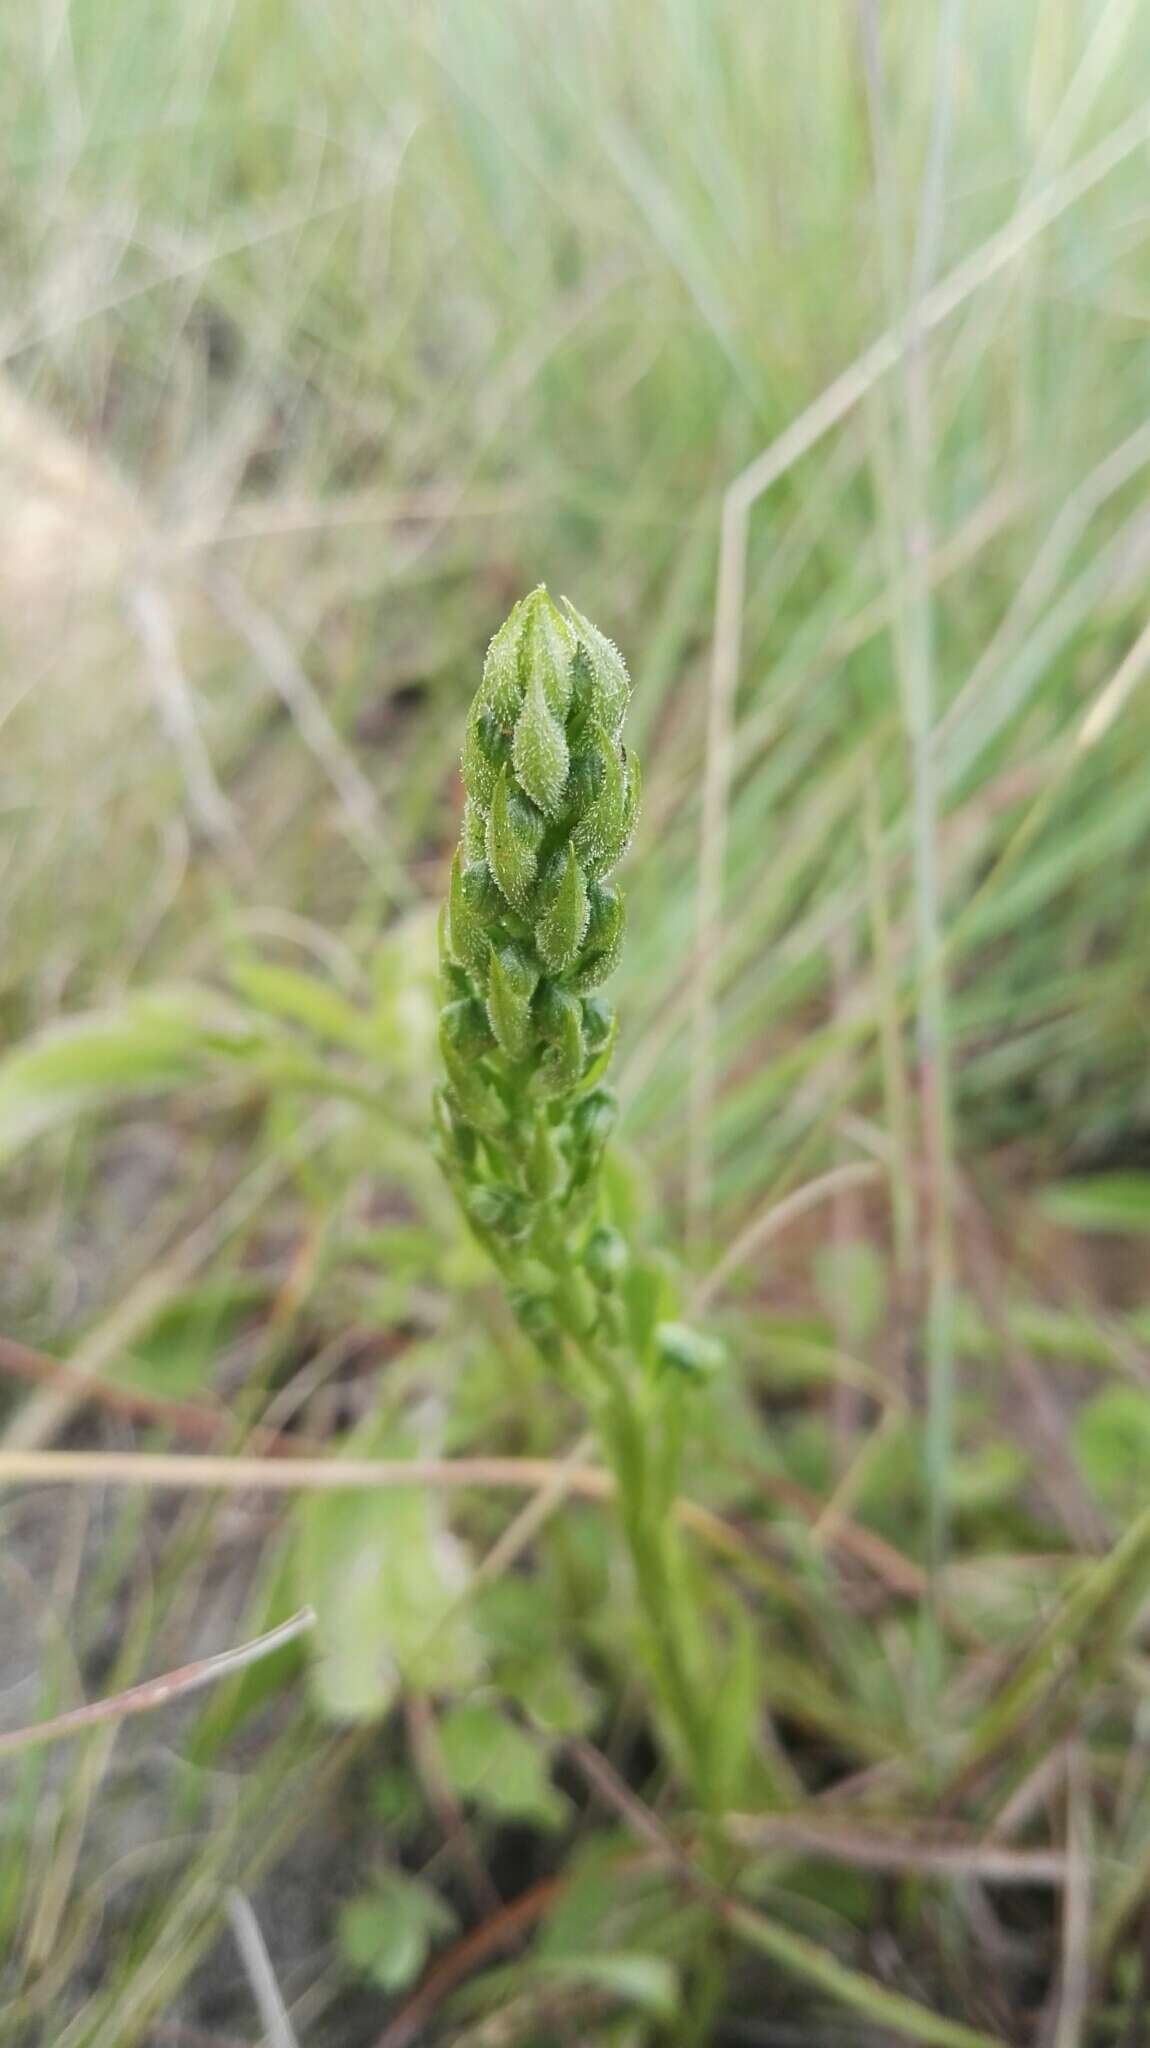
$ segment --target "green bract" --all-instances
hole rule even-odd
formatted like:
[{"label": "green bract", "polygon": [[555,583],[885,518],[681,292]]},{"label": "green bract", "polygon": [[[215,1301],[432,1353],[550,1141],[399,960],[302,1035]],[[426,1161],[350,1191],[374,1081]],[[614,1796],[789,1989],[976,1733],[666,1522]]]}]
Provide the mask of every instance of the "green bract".
[{"label": "green bract", "polygon": [[560,611],[541,586],[522,600],[493,638],[468,723],[461,767],[467,802],[442,925],[444,992],[440,1038],[447,1078],[436,1109],[443,1161],[472,1222],[487,1242],[517,1243],[556,1222],[565,1234],[591,1211],[601,1150],[614,1118],[614,1098],[601,1086],[614,1020],[598,989],[619,960],[624,930],[623,896],[607,878],[629,845],[638,810],[640,778],[620,736],[630,689],[619,650],[568,604]]}]

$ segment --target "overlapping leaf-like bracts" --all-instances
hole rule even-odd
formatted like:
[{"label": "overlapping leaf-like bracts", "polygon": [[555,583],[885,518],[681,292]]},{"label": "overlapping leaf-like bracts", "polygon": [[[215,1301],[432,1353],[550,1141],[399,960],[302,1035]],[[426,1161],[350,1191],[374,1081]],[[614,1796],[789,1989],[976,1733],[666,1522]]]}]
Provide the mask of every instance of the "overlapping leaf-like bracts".
[{"label": "overlapping leaf-like bracts", "polygon": [[467,800],[442,926],[443,994],[441,1041],[447,1079],[438,1102],[438,1124],[445,1165],[474,1223],[484,1237],[522,1245],[560,1212],[568,1219],[590,1206],[600,1155],[614,1119],[614,1099],[603,1085],[615,1020],[598,990],[618,961],[624,930],[623,900],[610,875],[630,842],[639,806],[639,769],[619,738],[630,692],[626,668],[617,648],[567,603],[560,611],[541,587],[520,601],[491,643],[468,725],[461,769]]}]

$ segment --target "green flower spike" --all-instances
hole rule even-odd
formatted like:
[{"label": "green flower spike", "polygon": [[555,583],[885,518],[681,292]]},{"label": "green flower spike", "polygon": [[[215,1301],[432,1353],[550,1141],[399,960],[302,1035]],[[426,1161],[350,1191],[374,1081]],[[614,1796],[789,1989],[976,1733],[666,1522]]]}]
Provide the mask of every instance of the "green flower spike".
[{"label": "green flower spike", "polygon": [[614,1019],[598,991],[620,957],[624,927],[623,896],[607,878],[629,843],[638,809],[639,774],[619,739],[630,688],[619,650],[569,606],[560,611],[541,587],[520,601],[492,641],[468,723],[461,767],[467,802],[443,923],[444,1002],[440,1035],[447,1078],[436,1113],[443,1162],[470,1220],[492,1248],[559,1230],[565,1240],[591,1215],[601,1142],[589,1143],[589,1126],[605,1132],[614,1114],[613,1098],[600,1084]]},{"label": "green flower spike", "polygon": [[590,1406],[615,1485],[640,1605],[648,1664],[678,1761],[691,1773],[705,1807],[711,1802],[710,1671],[699,1666],[696,1636],[684,1621],[672,1510],[688,1401],[721,1361],[716,1343],[675,1318],[675,1286],[663,1260],[623,1234],[625,1171],[603,1169],[618,1107],[603,1079],[613,1043],[614,1017],[600,990],[618,962],[624,935],[624,898],[610,876],[631,840],[639,805],[639,769],[620,741],[630,686],[619,650],[569,605],[559,611],[541,587],[522,600],[493,638],[468,723],[462,763],[466,802],[442,923],[441,1050],[446,1079],[435,1104],[440,1161],[465,1215],[500,1272],[522,1327]]}]

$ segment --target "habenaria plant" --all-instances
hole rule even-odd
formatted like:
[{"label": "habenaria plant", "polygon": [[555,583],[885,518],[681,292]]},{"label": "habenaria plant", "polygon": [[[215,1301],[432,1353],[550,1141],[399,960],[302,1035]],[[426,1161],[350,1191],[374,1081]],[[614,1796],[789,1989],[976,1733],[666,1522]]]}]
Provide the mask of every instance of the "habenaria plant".
[{"label": "habenaria plant", "polygon": [[441,1159],[469,1222],[503,1276],[513,1307],[527,1330],[572,1377],[591,1407],[614,1472],[642,1607],[653,1678],[679,1738],[696,1763],[705,1740],[669,1521],[688,1382],[714,1369],[717,1347],[676,1319],[669,1269],[628,1235],[619,1178],[604,1161],[618,1106],[605,1081],[616,1021],[601,989],[621,956],[625,904],[613,874],[631,842],[641,800],[638,763],[621,738],[631,688],[623,659],[615,645],[567,602],[560,611],[541,587],[519,602],[492,641],[470,714],[462,759],[466,804],[443,917],[441,1043],[446,1079],[436,1104]]}]

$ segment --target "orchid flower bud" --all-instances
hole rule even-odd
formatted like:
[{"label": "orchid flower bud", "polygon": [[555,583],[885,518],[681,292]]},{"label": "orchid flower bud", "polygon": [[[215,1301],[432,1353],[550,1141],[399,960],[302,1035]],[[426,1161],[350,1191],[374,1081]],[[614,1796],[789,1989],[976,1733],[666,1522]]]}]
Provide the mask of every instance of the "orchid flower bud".
[{"label": "orchid flower bud", "polygon": [[492,639],[469,717],[461,764],[466,803],[442,927],[443,995],[441,1038],[446,1075],[438,1124],[444,1161],[472,1218],[489,1233],[517,1242],[550,1207],[593,1211],[601,1152],[614,1118],[614,1100],[599,1085],[610,1051],[614,1017],[598,990],[619,961],[624,931],[623,896],[607,878],[629,844],[638,805],[638,771],[619,738],[630,690],[619,649],[567,603],[560,611],[541,586],[520,601]]}]

